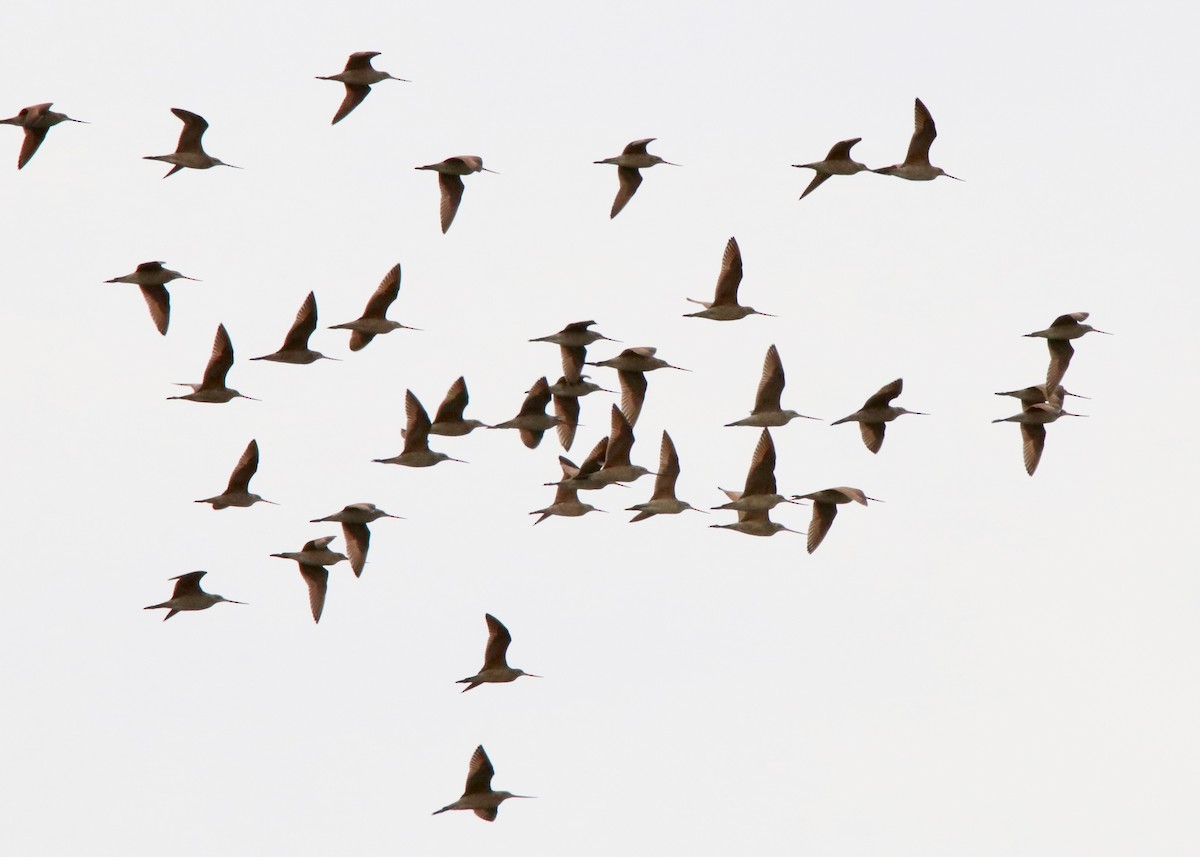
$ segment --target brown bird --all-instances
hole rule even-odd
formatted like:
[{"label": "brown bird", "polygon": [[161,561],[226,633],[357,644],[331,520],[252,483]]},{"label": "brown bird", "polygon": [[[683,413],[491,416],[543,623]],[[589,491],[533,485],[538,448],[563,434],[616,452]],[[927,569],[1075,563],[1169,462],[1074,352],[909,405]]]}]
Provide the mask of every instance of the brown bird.
[{"label": "brown bird", "polygon": [[365,348],[375,336],[385,334],[397,329],[420,330],[385,318],[387,311],[398,295],[401,277],[401,269],[399,263],[390,269],[381,281],[369,300],[360,318],[349,322],[331,326],[331,329],[351,329],[350,350],[357,351]]},{"label": "brown bird", "polygon": [[403,519],[398,516],[388,514],[372,503],[356,503],[345,506],[341,511],[322,518],[312,520],[311,522],[341,522],[344,539],[347,545],[351,567],[356,577],[361,577],[370,544],[370,533],[366,525],[381,518]]},{"label": "brown bird", "polygon": [[399,455],[386,459],[375,459],[375,463],[386,463],[414,467],[430,467],[442,461],[454,461],[465,463],[444,453],[431,451],[428,444],[431,425],[427,412],[411,390],[406,390],[405,404],[406,410],[406,427],[402,434],[405,446]]},{"label": "brown bird", "polygon": [[928,153],[937,134],[935,123],[930,113],[921,100],[917,98],[914,103],[914,129],[904,163],[871,170],[876,173],[893,176],[914,181],[930,181],[942,176],[961,181],[945,172],[942,168],[931,166]]},{"label": "brown bird", "polygon": [[439,184],[441,192],[440,214],[441,222],[441,230],[445,235],[455,217],[463,196],[464,188],[462,176],[481,171],[495,174],[495,171],[485,168],[481,157],[473,155],[464,155],[448,158],[439,163],[416,167],[417,170],[431,170],[439,173]]},{"label": "brown bird", "polygon": [[664,431],[661,439],[659,468],[655,481],[654,490],[650,501],[630,507],[626,510],[639,512],[629,522],[637,522],[659,514],[677,514],[689,509],[708,514],[686,502],[676,499],[675,488],[680,471],[680,462],[675,446],[668,433]]},{"label": "brown bird", "polygon": [[855,138],[837,142],[829,151],[825,159],[821,161],[805,164],[791,165],[796,168],[805,168],[814,170],[815,175],[801,196],[801,200],[812,192],[833,175],[850,175],[870,169],[864,165],[851,159],[850,151],[863,138]]},{"label": "brown bird", "polygon": [[212,497],[194,501],[198,503],[210,503],[215,511],[230,507],[249,507],[258,502],[275,504],[249,491],[249,482],[255,474],[259,464],[259,450],[256,439],[252,439],[244,451],[230,477],[226,488],[222,494]]},{"label": "brown bird", "polygon": [[508,630],[500,621],[490,614],[484,614],[489,633],[485,651],[485,660],[483,666],[476,675],[455,682],[468,685],[462,692],[468,691],[484,683],[505,683],[513,681],[520,676],[541,677],[518,669],[509,667],[506,660],[506,654],[512,639]]},{"label": "brown bird", "polygon": [[870,397],[858,411],[834,422],[830,425],[837,425],[847,422],[858,422],[864,444],[873,453],[878,453],[883,443],[887,423],[904,414],[928,415],[921,412],[914,412],[901,407],[889,406],[890,402],[902,393],[903,385],[902,379],[897,379],[883,387]]},{"label": "brown bird", "polygon": [[794,495],[795,500],[808,499],[813,501],[813,512],[807,535],[807,553],[813,553],[826,536],[837,514],[837,504],[856,502],[865,506],[868,500],[880,501],[868,497],[860,489],[849,487],[836,487],[801,495]]},{"label": "brown bird", "polygon": [[238,397],[256,400],[226,386],[226,377],[234,361],[234,351],[229,335],[224,325],[220,324],[217,330],[212,350],[201,384],[181,383],[176,385],[190,387],[193,392],[180,396],[172,396],[167,399],[179,399],[205,403],[226,403]]},{"label": "brown bird", "polygon": [[105,283],[129,283],[138,285],[141,291],[156,327],[161,334],[165,335],[169,326],[170,308],[170,297],[165,285],[176,279],[195,280],[176,271],[166,269],[161,261],[152,261],[139,264],[133,273],[110,279]]},{"label": "brown bird", "polygon": [[308,343],[317,326],[317,307],[315,299],[315,292],[310,292],[298,311],[280,349],[274,353],[250,359],[296,364],[309,364],[320,359],[333,359],[309,348]]},{"label": "brown bird", "polygon": [[1062,416],[1086,416],[1067,412],[1061,408],[1060,404],[1052,403],[1037,403],[1024,406],[1021,413],[1007,418],[993,420],[993,423],[1008,422],[1016,422],[1020,424],[1023,446],[1023,461],[1028,475],[1033,476],[1043,454],[1046,435],[1045,425],[1054,422]]},{"label": "brown bird", "polygon": [[176,582],[172,596],[169,600],[162,603],[145,607],[146,610],[167,608],[168,612],[162,621],[166,621],[180,611],[193,611],[202,610],[221,602],[240,604],[244,603],[225,598],[223,596],[207,593],[201,587],[200,582],[207,571],[200,570],[191,572],[172,578]]},{"label": "brown bird", "polygon": [[667,161],[656,155],[652,155],[647,152],[647,146],[657,138],[647,138],[628,142],[621,155],[593,162],[597,164],[618,165],[619,188],[610,212],[610,219],[615,218],[630,200],[642,182],[642,178],[639,170],[659,164],[678,165]]},{"label": "brown bird", "polygon": [[26,107],[21,109],[16,116],[0,120],[0,124],[8,124],[20,127],[24,130],[24,138],[18,161],[18,170],[22,169],[34,155],[44,140],[51,127],[65,121],[88,124],[82,120],[73,119],[62,113],[51,111],[53,101]]},{"label": "brown bird", "polygon": [[1107,335],[1111,334],[1083,323],[1090,315],[1086,312],[1077,312],[1058,316],[1049,328],[1024,335],[1028,337],[1040,337],[1046,339],[1050,354],[1050,361],[1047,373],[1046,383],[1047,389],[1055,389],[1060,386],[1074,353],[1070,340],[1079,338],[1090,332],[1097,332]]},{"label": "brown bird", "polygon": [[518,414],[514,418],[489,427],[495,429],[517,429],[525,446],[531,449],[535,448],[540,444],[545,431],[560,425],[563,421],[560,416],[550,416],[545,410],[551,399],[547,380],[543,375],[527,392],[526,397]]},{"label": "brown bird", "polygon": [[343,83],[347,92],[331,123],[336,124],[352,112],[369,94],[371,85],[388,79],[406,82],[410,81],[394,77],[388,73],[374,69],[372,65],[373,58],[381,54],[377,51],[363,51],[350,54],[343,71],[332,76],[317,76],[316,79],[337,81]]},{"label": "brown bird", "polygon": [[334,540],[335,536],[328,536],[308,541],[299,552],[287,552],[271,554],[272,557],[288,559],[296,561],[309,590],[310,607],[315,623],[320,621],[326,598],[328,582],[328,566],[347,559],[345,555],[328,549],[328,545]]},{"label": "brown bird", "polygon": [[491,782],[494,775],[494,769],[483,747],[479,745],[473,753],[463,794],[460,799],[434,812],[433,816],[451,810],[472,810],[479,818],[490,822],[496,819],[500,804],[505,800],[511,798],[531,798],[531,796],[516,795],[506,791],[492,791]]}]

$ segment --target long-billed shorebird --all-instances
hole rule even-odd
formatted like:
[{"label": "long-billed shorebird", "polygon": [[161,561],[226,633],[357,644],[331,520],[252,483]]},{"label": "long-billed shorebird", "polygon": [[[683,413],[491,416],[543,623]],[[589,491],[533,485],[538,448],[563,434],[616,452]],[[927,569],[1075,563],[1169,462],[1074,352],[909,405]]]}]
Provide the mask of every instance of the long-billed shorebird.
[{"label": "long-billed shorebird", "polygon": [[715,290],[714,300],[710,302],[690,298],[686,300],[703,306],[704,310],[685,314],[684,317],[694,317],[720,321],[737,320],[753,314],[773,316],[739,304],[737,299],[739,286],[743,277],[743,263],[740,249],[735,238],[731,236],[725,247],[722,263]]},{"label": "long-billed shorebird", "polygon": [[1019,423],[1023,442],[1023,461],[1027,474],[1032,476],[1036,470],[1044,449],[1046,433],[1045,425],[1054,422],[1062,416],[1087,416],[1067,412],[1057,405],[1050,403],[1036,403],[1024,406],[1022,412],[1014,416],[993,420],[992,423],[1009,422]]},{"label": "long-billed shorebird", "polygon": [[[588,328],[596,323],[593,319],[569,324],[560,331],[550,335],[529,340],[531,342],[547,342],[559,345],[563,370],[563,376],[567,384],[579,383],[583,377],[582,368],[586,360],[586,347],[597,340],[616,341]],[[584,395],[594,389],[590,389],[576,395]],[[560,395],[570,395],[568,392]]]},{"label": "long-billed shorebird", "polygon": [[646,138],[627,143],[621,155],[593,162],[597,164],[617,165],[618,169],[619,187],[610,212],[610,219],[615,218],[636,192],[642,181],[639,170],[661,164],[676,165],[646,151],[649,143],[653,142],[658,138]]},{"label": "long-billed shorebird", "polygon": [[377,51],[361,51],[350,54],[343,71],[332,76],[317,76],[316,79],[340,82],[345,85],[345,96],[331,123],[336,124],[352,112],[369,94],[371,85],[389,79],[404,82],[411,82],[373,68],[372,59],[382,53]]},{"label": "long-billed shorebird", "polygon": [[348,504],[339,512],[314,520],[310,522],[336,522],[341,524],[344,538],[347,546],[351,567],[356,577],[360,577],[364,567],[370,543],[370,534],[367,524],[382,518],[403,519],[398,516],[392,515],[381,510],[373,503],[364,503]]},{"label": "long-billed shorebird", "polygon": [[157,329],[163,336],[167,333],[170,316],[170,297],[165,285],[176,279],[195,280],[178,272],[165,268],[162,261],[141,262],[132,273],[106,280],[105,283],[128,283],[138,285]]},{"label": "long-billed shorebird", "polygon": [[930,148],[937,135],[935,124],[930,112],[918,97],[914,104],[914,131],[903,163],[871,170],[876,173],[893,176],[914,181],[929,181],[941,176],[961,181],[962,180],[950,175],[941,168],[930,165],[929,154]]},{"label": "long-billed shorebird", "polygon": [[658,349],[651,347],[635,347],[623,350],[617,356],[600,361],[588,361],[586,365],[605,366],[617,370],[621,388],[621,409],[632,426],[636,423],[643,405],[648,385],[645,376],[646,372],[662,368],[669,368],[685,371],[692,371],[671,364],[655,356]]},{"label": "long-billed shorebird", "polygon": [[240,604],[244,603],[206,592],[201,587],[200,581],[207,572],[201,570],[187,573],[170,579],[176,581],[172,596],[168,601],[145,607],[146,610],[165,608],[169,610],[163,621],[165,621],[181,611],[194,611],[206,609],[220,602]]},{"label": "long-billed shorebird", "polygon": [[219,324],[211,353],[201,384],[181,383],[176,385],[190,387],[193,392],[180,396],[172,396],[167,398],[207,403],[226,403],[235,398],[244,398],[256,400],[226,386],[227,375],[234,362],[234,353],[232,343],[224,324]]},{"label": "long-billed shorebird", "polygon": [[282,558],[296,561],[309,590],[310,607],[315,623],[320,621],[326,598],[329,573],[327,567],[348,559],[345,555],[328,549],[328,545],[337,537],[327,536],[306,542],[300,552],[287,552],[271,554],[272,557]]},{"label": "long-billed shorebird", "polygon": [[606,459],[609,440],[606,436],[599,440],[580,465],[576,466],[570,459],[560,455],[559,460],[563,473],[563,479],[558,482],[544,484],[548,486],[553,485],[565,485],[576,490],[598,490],[612,483],[596,481],[593,477],[602,467]]},{"label": "long-billed shorebird", "polygon": [[851,175],[871,169],[865,165],[855,161],[851,158],[850,151],[863,138],[855,138],[837,142],[829,151],[825,159],[820,161],[806,164],[793,164],[794,168],[814,169],[815,175],[800,197],[801,200],[811,193],[829,178],[834,175]]},{"label": "long-billed shorebird", "polygon": [[678,500],[675,493],[676,482],[680,473],[680,462],[674,443],[665,429],[662,435],[659,466],[651,499],[645,503],[637,504],[626,510],[638,512],[629,522],[637,522],[659,514],[678,514],[688,509],[708,514],[684,501]]},{"label": "long-billed shorebird", "polygon": [[44,140],[49,129],[55,125],[65,121],[88,124],[82,120],[74,119],[62,113],[51,111],[53,101],[22,108],[16,116],[0,120],[0,124],[8,124],[20,127],[24,130],[24,138],[18,159],[18,170],[22,169],[34,155]]},{"label": "long-billed shorebird", "polygon": [[1085,399],[1090,398],[1070,392],[1060,385],[1056,387],[1051,395],[1047,396],[1047,388],[1044,383],[1016,390],[995,393],[995,395],[1016,397],[1024,406],[1048,402],[1060,408],[1066,396]]},{"label": "long-billed shorebird", "polygon": [[220,165],[240,169],[210,156],[203,150],[202,137],[209,126],[207,121],[199,115],[179,108],[171,108],[171,112],[184,123],[175,152],[167,155],[151,156],[144,156],[144,159],[154,160],[169,163],[173,165],[164,178],[170,176],[184,168],[205,169]]},{"label": "long-billed shorebird", "polygon": [[510,798],[531,798],[532,796],[516,795],[506,791],[492,791],[491,782],[494,775],[494,768],[481,744],[473,753],[463,794],[458,800],[434,812],[433,816],[451,810],[472,810],[481,819],[491,822],[495,820],[501,803]]},{"label": "long-billed shorebird", "polygon": [[655,475],[642,465],[633,465],[630,460],[631,450],[635,439],[631,423],[617,406],[613,404],[611,411],[609,440],[603,466],[589,478],[599,483],[605,484],[635,481],[645,475]]},{"label": "long-billed shorebird", "polygon": [[336,360],[309,348],[309,339],[315,331],[318,322],[317,309],[314,292],[310,292],[297,313],[280,349],[274,353],[250,359],[295,364],[309,364],[320,359]]},{"label": "long-billed shorebird", "polygon": [[444,453],[431,451],[428,444],[428,438],[432,424],[425,409],[411,390],[406,390],[405,404],[406,414],[406,426],[403,434],[404,446],[400,454],[391,458],[373,460],[377,463],[395,464],[412,467],[429,467],[443,461],[456,461],[462,463],[460,459],[453,458]]},{"label": "long-billed shorebird", "polygon": [[259,449],[256,439],[251,439],[236,465],[223,492],[218,495],[193,502],[211,504],[214,510],[220,510],[230,507],[249,507],[259,502],[275,504],[249,491],[249,482],[256,472],[259,464]]},{"label": "long-billed shorebird", "polygon": [[729,427],[735,426],[776,427],[783,426],[795,418],[814,420],[819,419],[804,415],[792,410],[781,409],[781,395],[785,385],[785,375],[780,356],[776,346],[772,344],[767,350],[752,412],[750,416],[725,425]]},{"label": "long-billed shorebird", "polygon": [[1095,332],[1107,335],[1111,334],[1083,323],[1089,316],[1089,312],[1074,312],[1057,317],[1048,328],[1030,333],[1024,336],[1045,338],[1050,352],[1050,361],[1045,382],[1047,389],[1055,389],[1060,386],[1074,353],[1070,340],[1079,338],[1090,332]]},{"label": "long-billed shorebird", "polygon": [[855,502],[866,506],[868,501],[883,502],[867,496],[861,489],[843,486],[794,496],[795,500],[811,500],[813,504],[813,512],[807,535],[807,552],[810,554],[814,552],[826,536],[837,514],[837,504]]},{"label": "long-billed shorebird", "polygon": [[420,330],[386,318],[387,311],[398,296],[401,278],[401,267],[397,263],[385,275],[370,298],[360,318],[349,322],[331,326],[331,329],[351,329],[350,348],[353,352],[366,347],[376,335],[382,335],[397,329]]},{"label": "long-billed shorebird", "polygon": [[488,630],[488,638],[486,646],[484,664],[477,674],[455,682],[468,685],[462,692],[466,692],[484,683],[504,683],[511,682],[522,676],[542,678],[519,669],[509,667],[506,660],[506,654],[512,639],[508,630],[500,621],[490,614],[484,614]]},{"label": "long-billed shorebird", "polygon": [[563,463],[560,456],[560,463],[563,469],[564,477],[563,481],[556,483],[556,491],[553,503],[544,508],[530,512],[529,515],[540,515],[534,523],[535,526],[552,516],[579,517],[593,511],[604,512],[591,505],[579,501],[577,494],[578,488],[571,486],[567,463]]},{"label": "long-billed shorebird", "polygon": [[429,434],[447,436],[463,436],[478,428],[489,428],[487,424],[474,419],[466,419],[463,414],[469,402],[469,398],[465,377],[460,376],[448,390],[436,413],[429,430]]},{"label": "long-billed shorebird", "polygon": [[513,418],[489,427],[495,429],[518,429],[522,441],[527,448],[534,449],[540,444],[545,431],[559,425],[562,421],[561,417],[548,415],[545,410],[551,399],[547,380],[543,375],[528,391],[518,414]]},{"label": "long-billed shorebird", "polygon": [[441,195],[440,209],[441,231],[446,233],[454,219],[462,199],[464,188],[462,176],[482,171],[495,174],[495,171],[485,168],[481,157],[473,155],[462,155],[448,158],[438,163],[416,167],[417,170],[430,170],[438,172]]},{"label": "long-billed shorebird", "polygon": [[904,414],[928,415],[922,412],[910,411],[902,407],[890,406],[890,402],[902,393],[903,385],[902,379],[897,379],[883,387],[865,401],[862,407],[854,413],[835,421],[830,425],[837,425],[848,422],[858,422],[864,444],[873,453],[878,453],[883,443],[887,423]]},{"label": "long-billed shorebird", "polygon": [[733,510],[739,512],[739,521],[743,519],[743,514],[749,512],[763,512],[768,511],[780,503],[795,502],[778,493],[775,474],[776,452],[772,437],[768,429],[764,427],[755,447],[742,492],[720,489],[729,498],[729,502],[713,508],[717,510]]}]

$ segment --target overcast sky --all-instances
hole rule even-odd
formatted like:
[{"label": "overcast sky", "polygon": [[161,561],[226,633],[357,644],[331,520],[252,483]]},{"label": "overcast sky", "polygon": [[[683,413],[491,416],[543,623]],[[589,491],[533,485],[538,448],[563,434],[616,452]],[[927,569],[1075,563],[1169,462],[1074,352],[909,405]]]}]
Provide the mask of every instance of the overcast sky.
[{"label": "overcast sky", "polygon": [[[213,1],[203,4],[41,2],[12,14],[0,62],[4,117],[41,101],[91,124],[60,124],[19,174],[20,129],[0,127],[5,336],[0,342],[7,589],[1,607],[0,843],[16,855],[618,855],[1195,855],[1200,753],[1200,590],[1195,553],[1196,196],[1195,11],[1183,4],[807,4],[509,3],[304,5]],[[845,508],[814,556],[798,534],[761,539],[706,527],[734,516],[686,514],[629,525],[626,507],[650,498],[650,478],[585,497],[607,513],[531,525],[559,474],[554,433],[532,452],[512,432],[484,431],[432,445],[468,462],[418,470],[371,463],[400,452],[406,387],[433,411],[455,377],[466,375],[475,419],[506,420],[539,375],[560,375],[557,348],[527,341],[583,318],[624,345],[596,344],[590,360],[643,344],[690,372],[653,372],[632,459],[654,469],[662,430],[672,433],[682,462],[679,497],[707,509],[743,483],[758,430],[723,426],[749,413],[766,347],[777,344],[788,376],[783,405],[832,422],[898,376],[907,408],[873,457],[853,426],[799,420],[774,432],[781,492],[853,485],[886,502]],[[1020,336],[1074,310],[1113,335],[1082,338],[1065,381],[1083,418],[1052,424],[1037,476],[1024,473],[1018,427],[989,424],[1019,407],[992,394],[1044,379],[1046,343]],[[308,520],[365,500],[407,520],[378,522],[363,578],[334,565],[323,620],[314,626],[296,564],[269,557],[340,529]],[[833,178],[800,203],[810,170],[836,140],[863,137],[853,155],[874,168],[903,160],[917,96],[938,122],[931,160],[965,181],[908,182],[871,173]],[[404,276],[392,317],[423,331],[396,331],[355,354],[329,325],[355,318],[384,273],[398,261]],[[712,291],[729,236],[744,252],[743,302],[779,316],[723,323],[681,317]],[[496,822],[432,811],[458,798],[475,745],[487,747],[498,788],[539,798],[505,803]],[[202,375],[218,322],[227,325],[237,356],[228,383],[258,400],[211,406],[165,399]],[[135,286],[103,283],[153,259],[202,281],[173,283],[170,334],[158,335]],[[355,50],[381,50],[375,66],[412,83],[382,82],[350,117],[330,127],[344,89],[324,80]],[[472,175],[450,232],[440,233],[436,176],[412,168],[458,154],[478,154],[497,175]],[[313,347],[343,360],[298,367],[247,360],[275,350],[310,289],[320,310]],[[511,664],[546,677],[458,692],[482,662],[488,611],[512,630]],[[652,135],[651,151],[683,166],[651,168],[627,209],[610,222],[616,168],[592,164]],[[208,153],[242,167],[162,176],[180,130],[172,106],[206,116]],[[252,489],[280,505],[216,511],[191,501],[218,493],[251,437],[262,450]],[[244,602],[160,620],[172,577],[201,568],[207,589]],[[609,394],[584,398],[575,461],[608,431]],[[787,506],[774,519],[804,531],[810,510]]]}]

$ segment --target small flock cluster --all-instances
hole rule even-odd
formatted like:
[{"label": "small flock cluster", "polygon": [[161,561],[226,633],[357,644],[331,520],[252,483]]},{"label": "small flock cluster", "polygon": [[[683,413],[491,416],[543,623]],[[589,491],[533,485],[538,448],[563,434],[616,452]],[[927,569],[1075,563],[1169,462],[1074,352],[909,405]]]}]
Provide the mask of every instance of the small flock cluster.
[{"label": "small flock cluster", "polygon": [[[588,361],[587,348],[598,341],[615,341],[593,329],[595,320],[571,322],[558,332],[530,340],[559,346],[562,373],[553,384],[544,375],[532,383],[516,416],[494,425],[465,417],[469,394],[464,376],[454,381],[432,420],[412,390],[406,390],[402,452],[376,462],[422,468],[457,459],[429,447],[430,436],[462,437],[480,428],[516,430],[526,448],[536,448],[553,428],[565,453],[573,447],[583,396],[608,391],[583,373],[586,365],[615,369],[620,387],[620,405],[611,405],[609,431],[578,465],[561,454],[553,502],[533,512],[536,526],[551,517],[579,517],[598,509],[579,500],[579,493],[655,476],[652,498],[629,507],[633,522],[698,510],[675,495],[681,460],[669,433],[662,432],[657,472],[631,462],[634,432],[648,389],[647,373],[666,368],[687,371],[659,357],[654,347],[632,347],[604,360]],[[818,419],[781,406],[786,377],[778,348],[767,348],[752,412],[727,426],[761,428],[742,491],[723,490],[729,501],[711,509],[736,512],[737,521],[710,526],[764,538],[791,529],[769,518],[778,504],[813,504],[806,551],[813,553],[829,533],[839,505],[875,500],[859,488],[842,486],[789,496],[778,492],[775,475],[776,451],[770,429],[785,426],[794,419]],[[1026,471],[1033,475],[1044,448],[1045,425],[1065,415],[1061,382],[1073,353],[1071,341],[1092,330],[1084,312],[1058,317],[1049,328],[1027,335],[1047,339],[1052,358],[1045,384],[1006,393],[1022,400],[1022,413],[1002,421],[1021,423]],[[309,540],[301,550],[271,555],[296,562],[308,588],[312,620],[319,622],[325,605],[330,566],[347,560],[356,577],[362,575],[370,545],[369,523],[394,516],[366,501],[312,521],[341,524],[349,557],[330,548],[334,535]],[[685,316],[716,321],[733,321],[766,313],[739,303],[738,292],[743,276],[742,254],[735,237],[726,244],[712,302],[688,298],[703,308]],[[359,318],[331,328],[350,331],[349,351],[361,351],[377,337],[408,326],[386,317],[399,294],[402,268],[397,264],[385,274]],[[858,423],[865,447],[874,455],[882,449],[887,424],[904,414],[922,414],[892,404],[903,392],[903,379],[895,379],[870,396],[857,411],[831,424]],[[203,403],[226,403],[246,396],[226,384],[235,357],[231,337],[222,323],[200,382],[184,384],[191,392],[170,398]],[[193,279],[152,260],[106,282],[138,285],[158,331],[165,336],[170,322],[169,282]],[[929,163],[929,150],[938,132],[926,106],[915,100],[913,136],[903,163],[870,171],[920,182],[951,175]],[[464,796],[439,811],[470,809],[487,821],[495,820],[500,803],[516,794],[491,790],[492,765],[481,745],[472,755]],[[316,296],[308,293],[278,351],[251,359],[303,365],[330,358],[308,346],[318,324]],[[208,155],[201,144],[208,123],[198,114],[175,108],[172,112],[185,124],[175,152],[146,158],[172,164],[167,177],[185,168],[200,169],[230,165]],[[372,85],[394,77],[371,66],[377,52],[352,53],[342,73],[319,79],[341,82],[347,92],[332,121],[341,122],[366,99]],[[619,185],[609,218],[624,210],[642,182],[640,170],[668,162],[646,150],[654,137],[630,142],[620,155],[594,162],[617,166]],[[463,198],[463,176],[486,170],[479,156],[460,156],[416,168],[439,173],[442,233],[450,228]],[[249,490],[259,462],[258,440],[250,440],[221,494],[199,500],[217,510],[271,502]],[[489,632],[484,664],[477,674],[461,681],[467,691],[484,683],[510,682],[527,673],[507,666],[506,655],[512,636],[494,616],[485,616]],[[2,122],[21,127],[26,132],[17,167],[25,167],[54,125],[74,120],[42,103]],[[219,602],[242,603],[203,591],[204,570],[177,576],[171,599],[145,609],[167,609],[166,620],[182,611],[203,610]],[[869,169],[849,157],[857,138],[838,142],[824,160],[795,166],[816,172],[801,200],[834,175],[850,175]]]}]

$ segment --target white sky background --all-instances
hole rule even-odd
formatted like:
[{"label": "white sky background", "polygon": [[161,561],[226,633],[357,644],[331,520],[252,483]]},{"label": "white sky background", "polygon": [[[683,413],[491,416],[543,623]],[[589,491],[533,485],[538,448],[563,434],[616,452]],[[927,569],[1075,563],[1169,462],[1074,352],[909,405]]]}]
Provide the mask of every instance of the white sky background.
[{"label": "white sky background", "polygon": [[[91,125],[60,124],[19,174],[20,130],[2,127],[4,492],[8,578],[0,619],[3,713],[0,836],[10,854],[239,855],[462,854],[1179,855],[1196,853],[1200,638],[1195,557],[1195,248],[1195,14],[1187,5],[1004,4],[985,11],[956,4],[695,4],[686,15],[638,2],[564,11],[562,3],[356,4],[356,10],[216,2],[200,7],[50,2],[23,6],[0,58],[4,116],[43,100]],[[783,406],[835,420],[898,375],[906,380],[901,404],[933,415],[895,421],[879,456],[867,453],[855,427],[798,421],[774,432],[783,492],[857,485],[886,503],[845,508],[815,556],[787,532],[766,540],[705,528],[733,515],[659,517],[631,527],[623,508],[649,498],[650,478],[585,498],[611,513],[530,525],[559,474],[555,435],[531,452],[509,431],[433,443],[469,463],[416,470],[371,463],[399,452],[406,386],[432,411],[459,373],[471,388],[470,416],[494,423],[512,416],[535,378],[560,374],[557,348],[525,341],[590,317],[602,332],[695,371],[652,373],[633,459],[654,468],[664,427],[683,459],[679,496],[705,508],[742,483],[758,431],[722,427],[749,412],[766,346],[777,343],[789,377]],[[1023,473],[1018,428],[988,423],[1020,408],[991,394],[1044,379],[1046,344],[1020,336],[1077,309],[1114,336],[1081,339],[1066,382],[1086,418],[1053,424],[1036,478]],[[363,579],[334,566],[324,618],[314,627],[296,564],[268,557],[340,528],[307,522],[361,500],[408,518],[377,523]],[[357,317],[381,276],[398,261],[404,278],[392,316],[425,332],[397,331],[350,355],[345,332],[319,330],[312,346],[344,360],[299,367],[247,361],[276,349],[306,293],[315,289],[322,327]],[[932,160],[966,182],[912,183],[872,174],[835,178],[798,203],[812,173],[788,165],[821,159],[836,140],[862,136],[854,156],[874,167],[903,160],[917,95],[939,125]],[[723,324],[679,317],[711,293],[729,235],[745,253],[744,302],[780,316]],[[201,375],[218,321],[227,324],[237,353],[229,384],[263,401],[214,406],[164,400]],[[496,823],[432,811],[458,797],[476,743],[496,764],[495,787],[539,797],[505,804]],[[204,282],[174,284],[170,335],[158,336],[135,286],[102,284],[153,258]],[[344,89],[312,78],[340,71],[349,52],[370,49],[402,83],[383,82],[346,121],[328,126]],[[646,135],[674,166],[653,168],[623,214],[609,222],[616,169],[591,163]],[[180,129],[171,106],[207,117],[207,151],[244,169],[178,173],[140,157],[172,151]],[[511,664],[548,677],[457,693],[481,662],[488,611],[512,630]],[[456,223],[440,235],[436,178],[412,167],[473,153],[501,175],[470,175]],[[215,511],[190,501],[218,493],[250,437],[263,449],[253,490],[282,505]],[[159,621],[171,577],[204,567],[207,589],[246,602]],[[585,398],[576,461],[607,431],[610,395]],[[810,511],[788,506],[774,518],[803,531]]]}]

